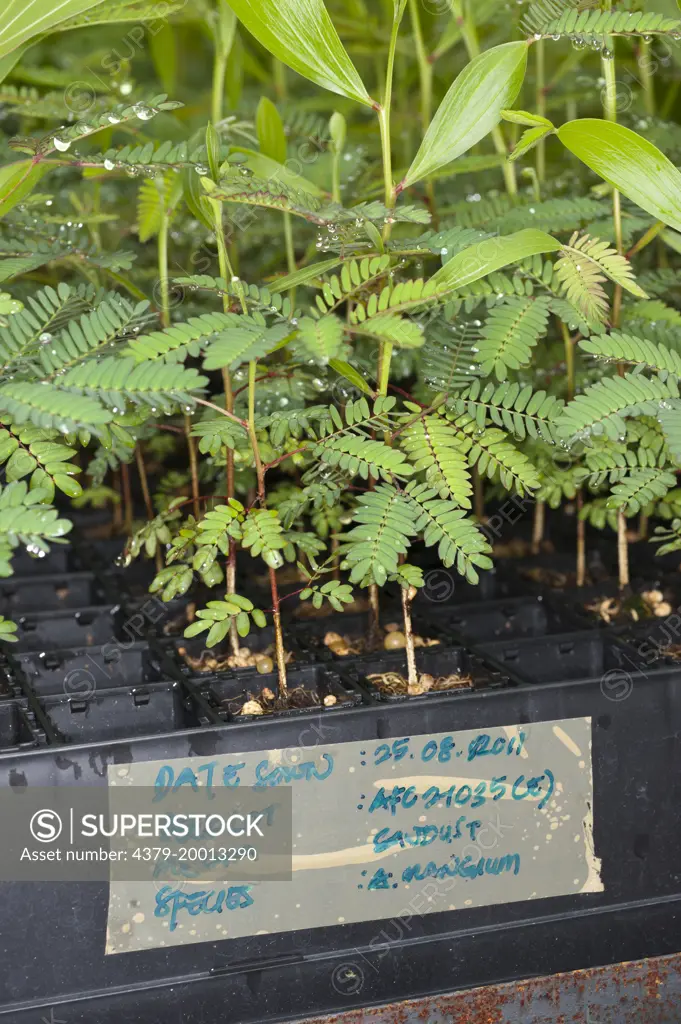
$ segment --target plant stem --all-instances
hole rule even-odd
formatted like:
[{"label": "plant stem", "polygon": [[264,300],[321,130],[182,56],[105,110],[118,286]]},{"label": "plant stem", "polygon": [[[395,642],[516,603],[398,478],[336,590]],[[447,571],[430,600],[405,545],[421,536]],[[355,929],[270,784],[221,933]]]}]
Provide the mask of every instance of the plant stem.
[{"label": "plant stem", "polygon": [[[228,595],[236,593],[236,540],[230,536],[228,547],[228,556],[226,566],[226,594]],[[234,467],[234,452],[230,447],[226,447],[226,493],[228,500],[234,496],[235,490]],[[225,401],[226,411],[233,414],[234,402],[230,375],[227,369],[223,367],[222,372],[223,383],[225,394]],[[230,627],[230,646],[232,654],[236,654],[240,649],[240,639],[236,626],[236,622],[233,618]]]},{"label": "plant stem", "polygon": [[133,531],[133,507],[129,469],[127,463],[121,463],[120,467],[124,504],[124,526],[127,534],[131,535]]},{"label": "plant stem", "polygon": [[484,517],[484,492],[482,480],[476,465],[472,471],[472,477],[474,496],[474,515],[481,524]]},{"label": "plant stem", "polygon": [[542,500],[535,503],[533,522],[533,527],[531,547],[531,551],[533,555],[539,554],[544,537],[545,521],[545,504]]},{"label": "plant stem", "polygon": [[[394,208],[396,198],[392,178],[392,162],[391,158],[389,112],[382,106],[377,112],[378,116],[382,150],[382,159],[384,183],[384,202],[389,211]],[[391,231],[390,219],[386,219],[382,234],[384,241],[390,237]]]},{"label": "plant stem", "polygon": [[567,382],[566,386],[567,396],[567,400],[571,401],[574,396],[575,390],[575,374],[574,343],[570,337],[568,329],[564,322],[559,320],[564,343],[564,348],[566,368],[566,376]]},{"label": "plant stem", "polygon": [[[150,522],[154,517],[153,505],[151,498],[142,447],[142,442],[138,442],[135,449],[135,455],[139,478],[148,521]],[[155,554],[155,559],[156,571],[160,572],[163,567],[163,561],[160,549],[157,547]]]},{"label": "plant stem", "polygon": [[[293,228],[291,215],[287,212],[284,212],[283,216],[285,245],[287,261],[287,268],[289,273],[295,272],[296,268],[296,263],[293,236]],[[291,307],[295,309],[295,297],[296,291],[294,287],[290,292]]]},{"label": "plant stem", "polygon": [[337,204],[342,205],[342,198],[340,176],[340,166],[341,152],[332,152],[332,202]]},{"label": "plant stem", "polygon": [[432,100],[433,66],[428,56],[424,42],[420,18],[418,0],[408,0],[411,25],[419,71],[420,87],[420,109],[422,133],[425,134],[430,123],[432,115]]},{"label": "plant stem", "polygon": [[[480,46],[474,21],[469,12],[467,4],[464,12],[464,0],[450,0],[453,11],[461,26],[462,36],[469,60],[475,59],[480,53]],[[502,170],[506,189],[509,195],[517,195],[517,183],[515,165],[511,162],[506,161],[502,166]],[[501,127],[497,124],[490,133],[496,150],[499,155],[507,156],[508,150]]]},{"label": "plant stem", "polygon": [[628,259],[639,252],[654,240],[666,227],[664,221],[657,221],[647,230],[626,254]]},{"label": "plant stem", "polygon": [[[249,369],[248,390],[248,430],[255,463],[257,482],[257,492],[261,508],[266,508],[266,498],[265,473],[260,454],[255,424],[255,392],[257,361],[251,361],[248,365]],[[275,568],[268,566],[275,636],[275,648],[278,677],[279,693],[282,699],[286,699],[287,691],[287,676],[283,635],[281,624],[280,603]]]},{"label": "plant stem", "polygon": [[618,510],[617,525],[618,541],[617,539],[618,561],[619,585],[621,591],[629,585],[629,572],[628,549],[626,519],[622,510]]},{"label": "plant stem", "polygon": [[275,569],[269,566],[269,576],[272,601],[273,619],[275,638],[275,652],[277,668],[279,694],[281,698],[285,700],[288,694],[286,665],[283,633],[281,624],[280,603]]},{"label": "plant stem", "polygon": [[192,421],[189,415],[185,413],[184,420],[184,430],[187,446],[190,466],[191,482],[191,490],[194,516],[197,521],[200,517],[198,465],[195,440],[191,435]]},{"label": "plant stem", "polygon": [[580,514],[583,507],[583,494],[581,488],[577,492],[576,498],[577,516],[577,549],[576,572],[576,583],[577,587],[582,587],[585,585],[586,573],[586,548],[585,543],[586,529],[586,525],[584,520],[580,518]]},{"label": "plant stem", "polygon": [[[604,117],[613,123],[617,123],[617,91],[615,57],[614,47],[615,43],[614,37],[605,37],[605,49],[610,56],[603,56],[601,61],[603,74],[605,81],[604,108]],[[615,245],[619,254],[623,253],[622,225],[621,214],[621,200],[619,190],[613,189],[612,197],[613,201],[613,214]],[[619,325],[622,297],[622,285],[615,285],[613,297],[612,318],[612,323],[615,328]],[[611,7],[611,0],[605,0],[604,8],[609,11]],[[621,375],[624,368],[619,367]]]},{"label": "plant stem", "polygon": [[164,208],[161,220],[161,224],[158,236],[158,267],[160,290],[160,319],[163,327],[167,329],[170,325],[169,292],[168,267],[168,238],[169,224]]},{"label": "plant stem", "polygon": [[418,691],[418,674],[416,665],[413,630],[411,615],[411,592],[413,588],[408,588],[401,587],[401,595],[407,664],[407,673],[408,693],[413,693]]},{"label": "plant stem", "polygon": [[[613,37],[606,37],[605,46],[609,56],[602,57],[602,67],[606,85],[604,101],[604,115],[607,121],[617,122],[617,93],[615,55],[615,41]],[[626,521],[623,511],[619,509],[617,519],[617,539],[619,584],[621,590],[629,585],[629,572]],[[613,193],[613,214],[615,243],[618,253],[623,254],[623,249],[620,192],[614,188]],[[622,286],[615,284],[611,318],[613,328],[619,327],[622,298]],[[609,11],[612,7],[612,0],[603,0],[602,8]],[[624,364],[620,363],[618,367],[619,376],[624,376]]]},{"label": "plant stem", "polygon": [[[422,136],[427,132],[432,116],[433,80],[433,65],[429,58],[424,42],[419,11],[419,0],[408,0],[412,33],[419,71],[420,93],[420,115]],[[433,221],[433,226],[436,230],[439,226],[433,181],[426,181],[425,188],[429,206]]]},{"label": "plant stem", "polygon": [[651,72],[651,43],[642,38],[641,43],[640,55],[637,63],[641,76],[645,109],[647,114],[655,116],[655,95],[653,74]]},{"label": "plant stem", "polygon": [[[381,141],[384,184],[384,198],[385,206],[390,210],[395,206],[396,194],[392,177],[392,163],[390,129],[390,124],[395,53],[398,33],[407,0],[400,0],[394,12],[389,44],[385,80],[385,85],[381,104],[377,108]],[[383,239],[387,240],[390,236],[392,226],[388,217],[383,229]]]},{"label": "plant stem", "polygon": [[[112,519],[112,525],[114,532],[120,532],[123,525],[123,510],[120,502],[115,502],[113,506]],[[121,476],[120,471],[112,471],[112,488],[117,494],[121,489]]]},{"label": "plant stem", "polygon": [[639,540],[647,540],[649,516],[646,512],[642,511],[639,517],[639,521],[638,534]]},{"label": "plant stem", "polygon": [[[546,116],[545,64],[545,44],[543,38],[536,43],[536,106],[537,112],[542,118]],[[537,146],[536,159],[536,171],[540,183],[544,181],[546,169],[546,148],[545,139],[541,139]]]},{"label": "plant stem", "polygon": [[380,612],[379,593],[378,586],[374,583],[369,586],[370,622],[369,633],[370,641],[375,641],[378,637],[380,633]]},{"label": "plant stem", "polygon": [[381,344],[379,348],[378,387],[378,395],[384,397],[387,395],[389,380],[391,362],[393,350],[393,344],[386,341]]},{"label": "plant stem", "polygon": [[[390,118],[395,51],[400,23],[405,9],[406,0],[401,0],[395,9],[392,23],[382,103],[377,109],[381,140],[385,206],[390,210],[395,206],[396,194],[392,177],[392,164],[390,130]],[[379,383],[378,394],[387,395],[392,349],[392,344],[380,342],[379,347],[377,376]],[[375,639],[379,633],[380,622],[379,597],[377,584],[373,583],[369,585],[370,617],[370,639]],[[392,226],[388,217],[383,229],[383,239],[387,240],[390,236]]]},{"label": "plant stem", "polygon": [[222,118],[225,76],[228,56],[221,44],[218,43],[215,48],[213,64],[212,90],[211,97],[211,120],[214,125],[218,124]]},{"label": "plant stem", "polygon": [[287,90],[286,67],[282,62],[273,57],[272,67],[275,91],[278,100],[285,100],[287,97]]},{"label": "plant stem", "polygon": [[[228,291],[229,284],[234,276],[223,230],[221,202],[211,202],[214,218],[214,232],[216,237],[220,275],[225,281],[226,287],[223,296],[223,310],[228,313],[230,306]],[[227,596],[236,593],[236,541],[230,537],[229,543],[225,582]],[[228,501],[234,497],[235,490],[234,467],[234,454],[232,448],[226,445],[226,493]],[[224,366],[221,371],[225,396],[225,408],[227,413],[233,417],[234,401],[230,372]],[[232,654],[236,654],[240,648],[240,640],[234,619],[230,628],[230,646]],[[242,310],[245,314],[247,309],[243,293],[240,289],[240,299]]]}]

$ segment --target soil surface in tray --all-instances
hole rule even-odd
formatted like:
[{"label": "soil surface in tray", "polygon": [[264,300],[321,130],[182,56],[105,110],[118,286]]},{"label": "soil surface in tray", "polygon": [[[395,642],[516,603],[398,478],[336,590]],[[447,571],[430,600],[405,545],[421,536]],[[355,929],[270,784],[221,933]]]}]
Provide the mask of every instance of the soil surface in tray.
[{"label": "soil surface in tray", "polygon": [[[576,571],[565,572],[545,567],[533,567],[520,570],[520,576],[531,582],[559,590],[576,588],[578,586]],[[587,572],[584,578],[584,585],[589,586],[595,582]]]},{"label": "soil surface in tray", "polygon": [[473,683],[472,677],[455,674],[437,677],[424,673],[420,674],[417,683],[410,688],[407,680],[400,673],[392,672],[372,673],[366,677],[376,688],[387,695],[402,695],[417,696],[429,692],[445,691],[472,687]]},{"label": "soil surface in tray", "polygon": [[[275,653],[273,643],[260,651],[252,651],[246,646],[241,647],[236,654],[219,653],[205,650],[197,657],[191,656],[185,647],[178,647],[178,653],[184,661],[192,670],[202,673],[218,673],[227,669],[241,669],[254,667],[260,674],[267,674],[273,671],[275,666],[274,661]],[[294,657],[292,652],[285,652],[285,660],[287,664],[293,661]]]},{"label": "soil surface in tray", "polygon": [[255,694],[249,691],[236,697],[225,699],[222,703],[232,715],[265,715],[281,711],[325,706],[330,707],[337,703],[337,698],[331,694],[325,696],[320,702],[319,694],[314,690],[299,686],[289,690],[286,698],[282,698],[267,687]]},{"label": "soil surface in tray", "polygon": [[596,598],[583,604],[584,610],[588,613],[608,624],[612,623],[619,624],[633,623],[656,618],[665,618],[673,613],[676,602],[671,595],[667,595],[661,589],[651,589],[615,597],[609,596]]},{"label": "soil surface in tray", "polygon": [[[338,657],[354,656],[381,651],[390,651],[404,649],[406,645],[406,639],[398,623],[390,623],[383,628],[373,637],[367,634],[361,636],[340,634],[331,630],[325,634],[323,644]],[[426,638],[414,633],[414,646],[420,648],[440,645],[439,639]]]}]

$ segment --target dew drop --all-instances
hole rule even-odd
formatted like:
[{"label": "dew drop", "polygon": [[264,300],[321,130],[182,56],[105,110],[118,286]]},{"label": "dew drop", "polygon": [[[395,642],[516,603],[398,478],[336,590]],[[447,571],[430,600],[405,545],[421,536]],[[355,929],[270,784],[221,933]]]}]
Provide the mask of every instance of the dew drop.
[{"label": "dew drop", "polygon": [[105,159],[103,163],[105,169],[109,171],[113,170],[115,167],[115,162],[109,159]]},{"label": "dew drop", "polygon": [[53,339],[53,335],[48,332],[44,332],[39,336],[39,340],[41,344],[46,344],[50,343]]},{"label": "dew drop", "polygon": [[154,111],[147,106],[141,103],[138,103],[133,106],[133,110],[137,119],[145,121],[150,120],[154,115]]},{"label": "dew drop", "polygon": [[55,148],[60,152],[64,152],[68,151],[71,145],[71,140],[67,140],[63,139],[56,135],[53,139],[53,144]]}]

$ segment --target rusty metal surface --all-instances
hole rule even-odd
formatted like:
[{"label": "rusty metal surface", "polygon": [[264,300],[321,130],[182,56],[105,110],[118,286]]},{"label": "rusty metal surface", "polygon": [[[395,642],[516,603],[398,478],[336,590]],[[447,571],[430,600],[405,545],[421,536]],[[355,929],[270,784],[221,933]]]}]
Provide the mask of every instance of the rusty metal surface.
[{"label": "rusty metal surface", "polygon": [[308,1018],[297,1024],[681,1024],[681,953],[671,956],[655,958],[454,993],[363,1009],[358,1009],[318,1018]]}]

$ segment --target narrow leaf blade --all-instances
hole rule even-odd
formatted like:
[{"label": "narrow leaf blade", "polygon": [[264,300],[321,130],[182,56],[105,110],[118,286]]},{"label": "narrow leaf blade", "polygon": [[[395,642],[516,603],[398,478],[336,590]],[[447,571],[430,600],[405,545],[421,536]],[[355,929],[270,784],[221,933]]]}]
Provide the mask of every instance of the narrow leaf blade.
[{"label": "narrow leaf blade", "polygon": [[425,177],[469,150],[499,123],[502,111],[511,107],[519,92],[525,75],[528,47],[525,41],[506,43],[481,53],[466,66],[450,87],[427,130],[420,147],[403,182],[405,188]]},{"label": "narrow leaf blade", "polygon": [[567,149],[580,159],[597,174],[654,217],[677,230],[681,230],[681,173],[657,147],[630,129],[612,122],[588,118],[568,122],[557,129],[557,134]]},{"label": "narrow leaf blade", "polygon": [[231,6],[239,19],[252,35],[271,53],[298,73],[331,91],[348,97],[368,106],[373,103],[355,67],[343,46],[322,0],[231,0]]}]

